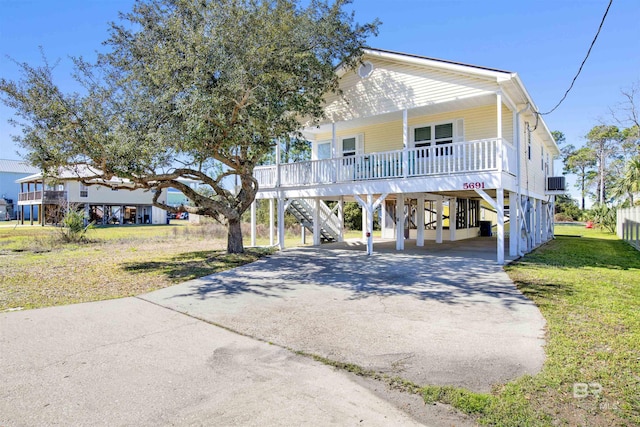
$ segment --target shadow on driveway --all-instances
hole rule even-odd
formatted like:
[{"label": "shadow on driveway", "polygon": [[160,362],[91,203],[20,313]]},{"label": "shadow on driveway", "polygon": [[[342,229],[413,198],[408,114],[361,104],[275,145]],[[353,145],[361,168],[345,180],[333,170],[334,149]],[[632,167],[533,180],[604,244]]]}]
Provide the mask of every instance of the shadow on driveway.
[{"label": "shadow on driveway", "polygon": [[544,320],[535,305],[518,291],[500,266],[495,264],[495,239],[471,239],[462,245],[458,242],[417,248],[409,242],[405,252],[395,252],[395,242],[377,242],[373,256],[367,256],[361,243],[346,243],[289,249],[245,266],[147,294],[142,298],[260,339],[303,351],[401,376],[419,383],[450,384],[487,392],[492,384],[503,382],[524,374],[538,372],[544,360],[543,343]]}]

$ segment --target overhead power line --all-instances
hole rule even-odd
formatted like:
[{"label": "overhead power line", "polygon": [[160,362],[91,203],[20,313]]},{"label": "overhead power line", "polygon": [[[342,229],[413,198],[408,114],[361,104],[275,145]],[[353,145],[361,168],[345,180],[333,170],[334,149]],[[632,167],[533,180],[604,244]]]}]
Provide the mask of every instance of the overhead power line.
[{"label": "overhead power line", "polygon": [[[536,115],[547,115],[551,113],[557,109],[567,97],[569,93],[572,89],[586,62],[593,48],[600,33],[613,1],[614,0],[610,0],[608,5],[603,16],[597,31],[592,41],[584,59],[581,64],[578,70],[569,87],[566,91],[563,96],[560,100],[550,111],[542,113],[537,112]],[[537,128],[537,122],[536,125]]]}]

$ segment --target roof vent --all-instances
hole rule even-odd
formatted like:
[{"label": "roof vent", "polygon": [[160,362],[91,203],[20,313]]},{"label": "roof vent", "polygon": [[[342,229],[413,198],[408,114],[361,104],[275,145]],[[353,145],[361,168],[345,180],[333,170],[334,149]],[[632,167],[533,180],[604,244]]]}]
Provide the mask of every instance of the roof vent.
[{"label": "roof vent", "polygon": [[361,78],[365,78],[369,77],[372,73],[374,68],[373,64],[371,62],[367,61],[360,65],[358,69],[358,74]]}]

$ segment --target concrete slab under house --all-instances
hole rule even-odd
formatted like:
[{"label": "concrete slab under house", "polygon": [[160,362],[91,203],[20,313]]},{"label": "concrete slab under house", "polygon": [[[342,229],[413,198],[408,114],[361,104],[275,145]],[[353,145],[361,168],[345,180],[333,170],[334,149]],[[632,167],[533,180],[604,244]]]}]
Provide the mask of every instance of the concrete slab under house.
[{"label": "concrete slab under house", "polygon": [[[363,214],[363,239],[367,239],[367,253],[373,253],[373,212],[379,211],[383,239],[395,239],[397,251],[404,250],[405,240],[410,239],[420,248],[426,242],[459,241],[493,233],[496,237],[496,262],[503,265],[506,251],[511,258],[524,254],[553,237],[554,197],[564,191],[564,178],[554,171],[553,158],[559,154],[559,149],[517,73],[378,49],[368,48],[357,70],[338,69],[342,94],[328,94],[325,100],[326,120],[304,129],[303,134],[312,144],[312,161],[279,164],[280,155],[276,154],[276,164],[256,168],[254,174],[260,186],[256,199],[269,199],[271,243],[284,247],[284,214],[288,209],[312,232],[314,246],[326,241],[342,241],[344,233],[343,207],[345,201],[355,201],[361,206]],[[256,215],[252,205],[252,241],[255,245]]]}]

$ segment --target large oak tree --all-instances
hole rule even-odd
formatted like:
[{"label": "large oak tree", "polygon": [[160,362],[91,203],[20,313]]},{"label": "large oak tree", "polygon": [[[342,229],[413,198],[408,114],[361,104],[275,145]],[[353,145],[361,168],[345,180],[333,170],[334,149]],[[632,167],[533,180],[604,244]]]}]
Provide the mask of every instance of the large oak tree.
[{"label": "large oak tree", "polygon": [[[110,37],[105,43],[107,49],[93,65],[76,58],[76,77],[85,89],[79,93],[66,93],[54,83],[51,67],[20,64],[24,77],[18,82],[0,79],[0,91],[6,104],[15,109],[23,133],[16,138],[26,150],[30,162],[46,171],[81,165],[83,173],[90,169],[94,176],[83,178],[91,184],[115,176],[129,179],[138,188],[156,191],[154,205],[170,211],[175,210],[159,200],[160,189],[172,187],[181,190],[194,204],[183,208],[191,213],[213,217],[226,223],[228,230],[228,253],[243,252],[240,218],[254,200],[258,186],[252,170],[271,150],[277,140],[293,138],[304,124],[322,118],[324,94],[339,88],[335,66],[353,67],[358,64],[366,38],[377,33],[378,21],[362,25],[355,23],[353,14],[346,11],[348,0],[167,0],[138,1],[131,12],[120,14],[120,22],[111,24]],[[182,182],[181,178],[200,180],[208,191],[197,191]],[[230,190],[224,181],[233,176],[239,181],[238,189]]]}]

